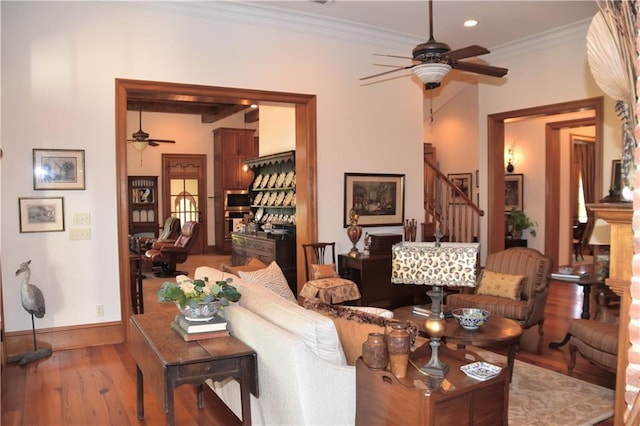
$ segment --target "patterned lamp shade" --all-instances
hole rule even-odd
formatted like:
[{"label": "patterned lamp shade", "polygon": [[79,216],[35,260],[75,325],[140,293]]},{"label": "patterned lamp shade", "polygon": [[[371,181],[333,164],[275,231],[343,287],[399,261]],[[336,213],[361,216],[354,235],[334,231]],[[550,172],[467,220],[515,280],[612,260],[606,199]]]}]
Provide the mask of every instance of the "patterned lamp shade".
[{"label": "patterned lamp shade", "polygon": [[438,247],[436,243],[424,242],[403,242],[392,245],[392,271],[391,282],[397,284],[411,284],[441,286],[452,286],[475,287],[478,259],[479,243],[452,243],[442,242]]}]

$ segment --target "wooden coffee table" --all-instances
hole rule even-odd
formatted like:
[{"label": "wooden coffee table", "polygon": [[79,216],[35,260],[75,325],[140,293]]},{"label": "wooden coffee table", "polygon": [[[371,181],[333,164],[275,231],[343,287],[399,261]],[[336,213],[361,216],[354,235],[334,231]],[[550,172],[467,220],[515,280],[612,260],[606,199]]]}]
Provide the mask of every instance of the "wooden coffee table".
[{"label": "wooden coffee table", "polygon": [[[522,328],[516,321],[496,315],[491,315],[485,325],[477,330],[467,330],[461,327],[455,318],[450,318],[446,319],[446,326],[443,338],[444,342],[457,344],[459,348],[463,348],[468,345],[483,347],[508,346],[507,364],[510,371],[510,380],[513,373],[513,367],[519,339],[523,332]],[[417,324],[420,335],[429,339],[425,326],[426,317],[420,315],[412,314],[413,306],[405,306],[394,310],[394,318],[402,320],[408,320]]]}]

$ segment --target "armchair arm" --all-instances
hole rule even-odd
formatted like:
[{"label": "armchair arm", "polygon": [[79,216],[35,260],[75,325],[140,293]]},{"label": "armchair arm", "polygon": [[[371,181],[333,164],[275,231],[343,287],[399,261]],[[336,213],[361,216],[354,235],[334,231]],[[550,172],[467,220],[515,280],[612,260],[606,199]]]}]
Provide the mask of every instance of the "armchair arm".
[{"label": "armchair arm", "polygon": [[187,249],[184,247],[178,247],[174,245],[167,245],[160,248],[160,252],[164,255],[165,254],[182,254],[187,253]]}]

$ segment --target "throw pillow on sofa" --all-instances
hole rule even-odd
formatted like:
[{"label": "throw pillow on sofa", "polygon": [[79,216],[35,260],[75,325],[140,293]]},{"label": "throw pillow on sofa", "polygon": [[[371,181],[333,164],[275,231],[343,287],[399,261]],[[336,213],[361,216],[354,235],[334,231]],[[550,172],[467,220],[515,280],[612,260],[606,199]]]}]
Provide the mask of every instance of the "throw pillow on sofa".
[{"label": "throw pillow on sofa", "polygon": [[333,278],[338,277],[336,270],[335,264],[331,263],[331,264],[311,264],[312,270],[312,280],[317,280],[325,278]]},{"label": "throw pillow on sofa", "polygon": [[418,333],[418,326],[412,322],[385,318],[381,316],[367,313],[360,310],[356,310],[346,306],[333,305],[325,303],[316,298],[312,299],[305,299],[304,303],[304,307],[318,312],[331,318],[334,323],[347,360],[347,365],[355,365],[357,360],[362,354],[362,344],[368,339],[368,334],[374,332],[385,333],[386,327],[390,324],[400,322],[406,324],[411,335],[411,345],[414,346],[415,340]]},{"label": "throw pillow on sofa", "polygon": [[233,266],[225,264],[221,264],[221,270],[238,276],[240,271],[247,272],[251,272],[262,269],[266,268],[268,265],[256,258],[250,257],[244,265],[239,265]]},{"label": "throw pillow on sofa", "polygon": [[286,279],[282,271],[274,260],[270,265],[265,268],[250,272],[242,271],[238,271],[239,277],[245,280],[262,286],[290,301],[297,303],[297,300],[290,288]]}]

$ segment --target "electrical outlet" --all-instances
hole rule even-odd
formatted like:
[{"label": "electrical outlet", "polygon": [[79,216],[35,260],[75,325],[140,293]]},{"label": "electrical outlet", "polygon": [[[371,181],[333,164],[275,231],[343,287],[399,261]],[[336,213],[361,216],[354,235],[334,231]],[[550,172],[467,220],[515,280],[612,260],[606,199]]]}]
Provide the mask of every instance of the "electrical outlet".
[{"label": "electrical outlet", "polygon": [[73,217],[73,224],[76,225],[87,225],[91,223],[91,217],[90,213],[75,213]]},{"label": "electrical outlet", "polygon": [[72,240],[91,240],[91,229],[89,228],[79,228],[75,229],[70,229],[69,234],[69,239]]},{"label": "electrical outlet", "polygon": [[98,304],[97,306],[96,304],[96,317],[100,317],[104,316],[104,307],[102,304]]}]

